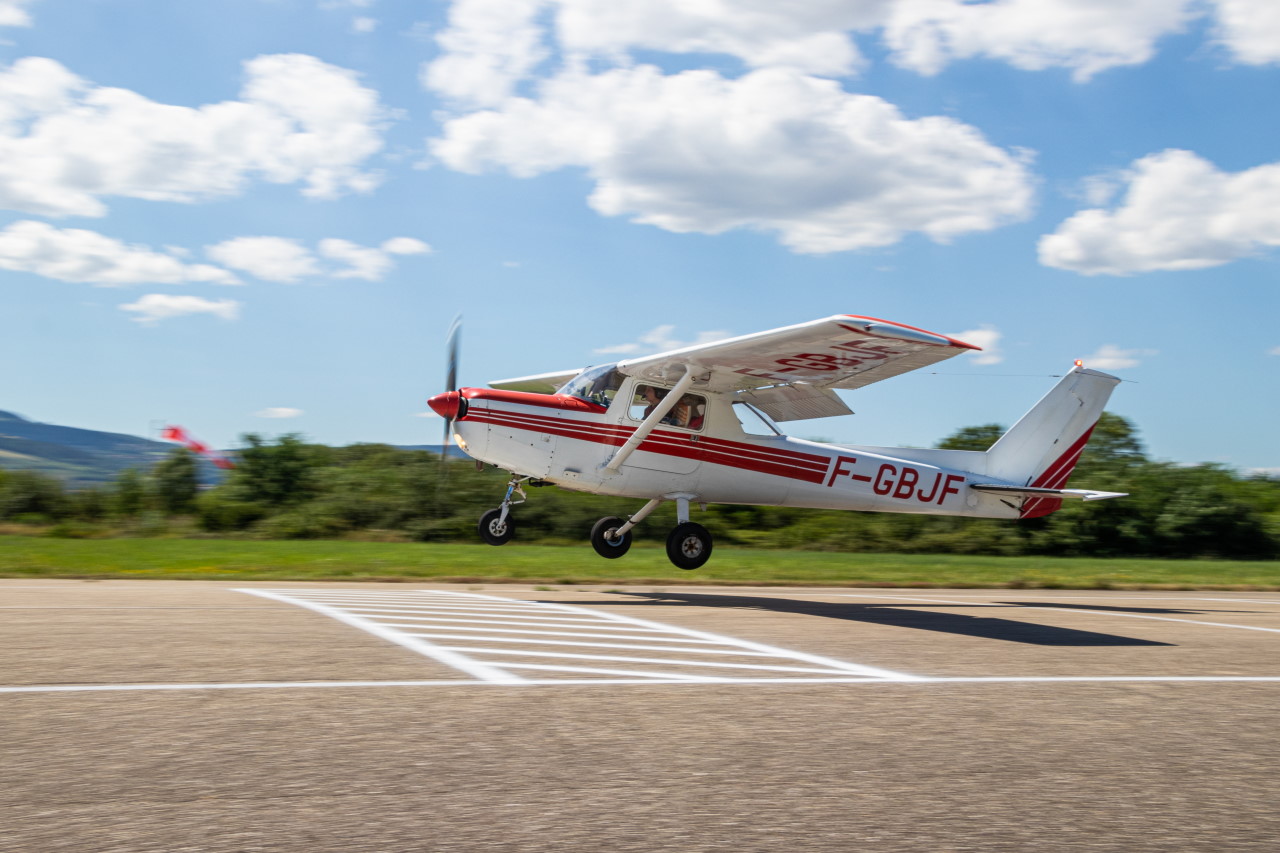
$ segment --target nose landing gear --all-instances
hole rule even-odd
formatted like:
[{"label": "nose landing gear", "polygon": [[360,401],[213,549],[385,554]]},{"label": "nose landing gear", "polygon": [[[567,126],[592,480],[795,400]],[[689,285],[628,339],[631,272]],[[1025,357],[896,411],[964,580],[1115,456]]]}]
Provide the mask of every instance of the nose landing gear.
[{"label": "nose landing gear", "polygon": [[[479,520],[478,527],[479,534],[486,543],[496,546],[505,544],[514,537],[516,528],[510,513],[510,507],[526,502],[527,496],[520,485],[531,478],[511,475],[505,496],[500,506],[484,513]],[[521,500],[512,500],[513,494],[518,494]]]}]

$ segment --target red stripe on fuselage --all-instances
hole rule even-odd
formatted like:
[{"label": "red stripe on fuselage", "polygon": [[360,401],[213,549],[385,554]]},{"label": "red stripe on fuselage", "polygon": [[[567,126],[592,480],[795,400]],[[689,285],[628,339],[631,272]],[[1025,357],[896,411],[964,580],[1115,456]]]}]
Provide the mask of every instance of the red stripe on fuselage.
[{"label": "red stripe on fuselage", "polygon": [[[829,463],[828,457],[814,454],[759,447],[749,444],[721,439],[706,438],[694,433],[684,433],[667,430],[654,430],[637,448],[642,451],[695,460],[816,483],[822,482]],[[546,433],[573,439],[621,447],[634,431],[635,427],[590,423],[571,418],[555,418],[503,409],[478,407],[469,409],[466,420],[521,430]]]}]

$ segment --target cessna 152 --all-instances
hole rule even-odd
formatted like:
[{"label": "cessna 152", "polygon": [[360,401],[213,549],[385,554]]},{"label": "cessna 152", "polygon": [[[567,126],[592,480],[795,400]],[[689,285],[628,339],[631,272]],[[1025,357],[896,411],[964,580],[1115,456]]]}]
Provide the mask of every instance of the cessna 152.
[{"label": "cessna 152", "polygon": [[516,532],[511,507],[524,501],[523,483],[549,483],[573,490],[648,500],[630,518],[602,517],[589,534],[594,549],[605,558],[620,558],[631,547],[631,530],[664,501],[676,502],[678,523],[667,538],[667,556],[680,569],[697,569],[709,559],[713,542],[705,527],[689,520],[689,504],[745,504],[1020,519],[1044,516],[1059,509],[1064,498],[1100,500],[1124,494],[1064,488],[1118,378],[1077,365],[986,452],[826,444],[785,436],[775,423],[852,413],[833,389],[856,389],[980,347],[907,325],[854,315],[838,315],[792,326],[579,370],[495,381],[487,388],[456,388],[457,327],[450,335],[450,390],[430,398],[429,406],[445,419],[445,432],[470,457],[512,472],[503,501],[480,518],[479,534],[489,544],[504,545]]}]

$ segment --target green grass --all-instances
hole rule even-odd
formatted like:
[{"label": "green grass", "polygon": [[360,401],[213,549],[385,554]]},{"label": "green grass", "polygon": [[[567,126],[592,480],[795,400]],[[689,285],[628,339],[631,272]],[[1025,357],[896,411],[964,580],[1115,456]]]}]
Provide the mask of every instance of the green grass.
[{"label": "green grass", "polygon": [[0,536],[0,578],[134,578],[214,580],[383,581],[519,582],[523,583],[808,585],[912,587],[1131,588],[1239,588],[1280,590],[1280,562],[922,555],[897,555],[718,549],[706,567],[684,572],[669,564],[662,549],[637,546],[617,561],[601,559],[587,546],[505,546],[317,541],[256,541],[172,539],[60,539],[25,536]]}]

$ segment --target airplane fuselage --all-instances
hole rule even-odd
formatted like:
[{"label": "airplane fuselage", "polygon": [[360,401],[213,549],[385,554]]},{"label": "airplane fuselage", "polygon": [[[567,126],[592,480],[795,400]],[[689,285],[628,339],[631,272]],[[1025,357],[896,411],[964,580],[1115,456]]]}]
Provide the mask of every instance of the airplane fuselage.
[{"label": "airplane fuselage", "polygon": [[605,466],[635,432],[642,419],[632,402],[634,381],[629,379],[608,405],[577,397],[475,388],[461,389],[462,406],[453,426],[456,442],[473,458],[519,474],[583,492],[650,499],[682,497],[692,502],[759,505],[1002,518],[1019,518],[1019,502],[969,489],[968,484],[986,481],[983,453],[825,444],[776,434],[749,434],[735,414],[730,395],[701,391],[705,412],[698,429],[658,425],[614,472]]}]

